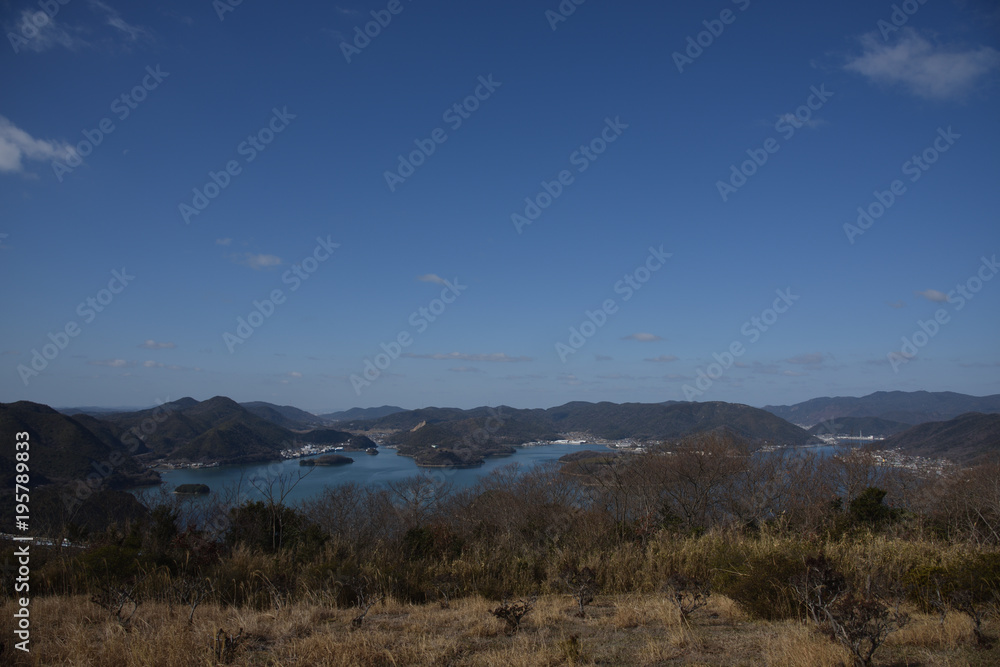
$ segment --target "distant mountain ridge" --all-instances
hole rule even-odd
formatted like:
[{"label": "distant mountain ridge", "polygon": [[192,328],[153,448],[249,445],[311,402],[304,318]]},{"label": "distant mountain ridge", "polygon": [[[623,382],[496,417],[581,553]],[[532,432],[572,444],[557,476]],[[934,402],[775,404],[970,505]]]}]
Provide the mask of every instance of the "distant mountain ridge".
[{"label": "distant mountain ridge", "polygon": [[967,413],[950,420],[921,424],[889,438],[879,443],[882,448],[899,448],[909,454],[935,458],[948,458],[961,463],[970,463],[981,457],[1000,454],[1000,414]]},{"label": "distant mountain ridge", "polygon": [[[229,464],[261,462],[278,458],[281,450],[294,447],[307,442],[320,442],[331,444],[347,442],[352,434],[331,429],[315,429],[306,433],[292,431],[256,414],[227,397],[218,396],[202,402],[187,397],[149,410],[109,415],[104,418],[123,432],[137,432],[150,453],[143,456],[143,460],[183,460],[193,462]],[[259,410],[277,412],[267,404],[253,406]]]},{"label": "distant mountain ridge", "polygon": [[[23,402],[4,406],[11,430],[23,423],[49,436],[55,456],[39,469],[41,482],[51,471],[56,481],[85,474],[86,465],[127,447],[130,462],[121,473],[141,474],[145,465],[167,462],[238,464],[276,460],[282,450],[310,443],[360,448],[351,432],[388,432],[387,443],[424,465],[476,465],[486,456],[512,453],[511,447],[532,441],[557,439],[561,434],[582,433],[598,439],[675,442],[692,435],[723,429],[756,444],[802,445],[815,441],[814,435],[831,431],[908,437],[907,446],[928,449],[900,419],[878,416],[840,416],[807,432],[773,412],[741,404],[719,402],[611,403],[572,402],[545,409],[517,409],[506,406],[465,409],[431,407],[406,411],[393,406],[351,410],[320,417],[297,408],[262,402],[238,403],[220,395],[203,402],[187,397],[147,410],[67,417],[45,406]],[[862,398],[815,399],[796,406],[771,409],[801,418],[838,410],[861,412],[883,410],[893,414],[938,414],[970,403],[1000,409],[1000,396],[979,398],[945,392],[881,392]],[[967,422],[963,429],[942,431],[951,439],[936,447],[963,455],[991,445],[992,422]],[[383,414],[376,418],[338,421],[336,429],[324,426],[328,417]],[[972,444],[956,442],[957,433],[974,437]]]},{"label": "distant mountain ridge", "polygon": [[355,407],[344,411],[322,414],[320,417],[329,421],[346,421],[368,419],[378,419],[395,413],[404,412],[406,409],[395,406],[384,405],[380,407],[366,408]]},{"label": "distant mountain ridge", "polygon": [[1000,413],[1000,394],[979,397],[952,392],[926,392],[880,391],[861,397],[826,397],[813,399],[789,406],[765,406],[764,409],[790,422],[809,427],[826,420],[847,417],[871,417],[911,424],[949,420],[967,412]]},{"label": "distant mountain ridge", "polygon": [[243,402],[239,405],[255,415],[285,428],[292,429],[312,428],[326,426],[331,421],[292,406],[281,406],[265,402]]},{"label": "distant mountain ridge", "polygon": [[766,411],[745,405],[719,402],[694,403],[676,402],[664,404],[571,402],[564,405],[546,409],[518,409],[502,406],[495,408],[479,407],[468,410],[434,407],[396,413],[379,419],[347,422],[343,427],[357,429],[412,429],[420,423],[436,424],[493,418],[510,430],[515,424],[524,436],[532,439],[553,434],[577,431],[590,433],[595,437],[613,440],[632,438],[643,440],[672,439],[725,426],[753,441],[801,445],[813,439],[806,431]]}]

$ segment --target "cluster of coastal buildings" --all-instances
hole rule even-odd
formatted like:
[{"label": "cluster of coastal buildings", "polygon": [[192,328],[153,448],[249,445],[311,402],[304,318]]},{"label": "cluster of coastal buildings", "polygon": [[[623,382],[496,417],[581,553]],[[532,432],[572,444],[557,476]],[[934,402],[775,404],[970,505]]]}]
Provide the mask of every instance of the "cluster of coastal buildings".
[{"label": "cluster of coastal buildings", "polygon": [[298,448],[282,449],[280,454],[283,459],[293,459],[316,455],[336,451],[341,451],[345,448],[341,445],[317,445],[308,443]]}]

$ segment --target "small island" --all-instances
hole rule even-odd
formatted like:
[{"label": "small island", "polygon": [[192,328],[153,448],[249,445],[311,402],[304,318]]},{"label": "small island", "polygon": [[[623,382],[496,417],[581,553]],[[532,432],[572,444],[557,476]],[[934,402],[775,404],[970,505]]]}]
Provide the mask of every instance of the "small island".
[{"label": "small island", "polygon": [[208,485],[202,484],[183,484],[176,487],[173,492],[174,494],[183,495],[205,495],[210,493],[210,489]]},{"label": "small island", "polygon": [[353,463],[354,461],[351,457],[335,454],[308,459],[302,459],[299,463],[300,466],[339,466]]}]

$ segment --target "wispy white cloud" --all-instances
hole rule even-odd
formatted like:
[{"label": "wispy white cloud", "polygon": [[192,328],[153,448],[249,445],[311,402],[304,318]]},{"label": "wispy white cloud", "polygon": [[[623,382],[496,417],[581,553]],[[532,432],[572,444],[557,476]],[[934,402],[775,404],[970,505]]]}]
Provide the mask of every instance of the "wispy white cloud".
[{"label": "wispy white cloud", "polygon": [[177,346],[172,342],[159,342],[152,339],[148,339],[138,347],[142,348],[155,350],[162,349],[173,349]]},{"label": "wispy white cloud", "polygon": [[216,245],[224,246],[228,246],[232,243],[233,239],[228,237],[226,238],[219,238],[214,241]]},{"label": "wispy white cloud", "polygon": [[599,362],[604,361],[612,361],[613,357],[607,355],[595,354],[595,360]]},{"label": "wispy white cloud", "polygon": [[[24,50],[39,53],[58,47],[62,47],[72,51],[83,48],[106,46],[109,40],[103,39],[93,25],[71,25],[50,16],[45,12],[34,9],[23,9],[17,21],[4,23],[5,33],[15,36],[10,40],[17,51]],[[123,39],[126,47],[139,42],[150,42],[152,38],[151,32],[141,26],[132,24],[125,20],[117,9],[100,0],[90,0],[89,9],[100,17],[101,25],[113,29],[120,44]],[[93,40],[84,39],[84,35]]]},{"label": "wispy white cloud", "polygon": [[19,172],[23,170],[23,161],[51,162],[57,160],[65,160],[74,155],[75,151],[69,144],[61,141],[36,139],[26,132],[17,127],[4,116],[0,116],[0,172]]},{"label": "wispy white cloud", "polygon": [[622,340],[633,340],[643,342],[652,342],[665,340],[656,334],[639,332],[622,337]]},{"label": "wispy white cloud", "polygon": [[643,360],[647,362],[664,363],[669,363],[677,360],[678,357],[671,355],[662,355],[652,358],[646,358]]},{"label": "wispy white cloud", "polygon": [[412,358],[442,360],[478,362],[525,362],[532,361],[531,357],[524,356],[514,357],[509,356],[504,353],[482,354],[468,354],[456,352],[450,353],[420,354],[407,353],[402,356]]},{"label": "wispy white cloud", "polygon": [[891,302],[886,302],[886,304],[892,308],[896,309],[900,309],[905,307],[906,306],[905,302],[901,301]]},{"label": "wispy white cloud", "polygon": [[946,294],[940,291],[932,289],[915,292],[915,294],[933,302],[945,302],[948,298]]},{"label": "wispy white cloud", "polygon": [[[203,369],[199,367],[189,367],[172,364],[165,364],[151,360],[147,360],[141,364],[145,368],[164,369],[174,371],[192,371],[199,372]],[[128,365],[133,365],[131,361]]]},{"label": "wispy white cloud", "polygon": [[274,255],[266,254],[242,253],[244,254],[233,255],[232,259],[235,263],[243,265],[255,270],[269,269],[278,266],[282,264],[282,259]]},{"label": "wispy white cloud", "polygon": [[40,53],[59,46],[72,50],[90,45],[81,37],[82,29],[67,26],[37,9],[23,9],[15,23],[4,22],[4,28],[9,40],[17,51],[25,50]]},{"label": "wispy white cloud", "polygon": [[95,360],[87,362],[90,365],[117,368],[131,367],[135,366],[135,362],[128,361],[123,359],[113,359],[109,360]]},{"label": "wispy white cloud", "polygon": [[869,33],[861,37],[862,54],[850,59],[845,68],[863,75],[876,83],[890,85],[901,85],[917,96],[932,99],[943,99],[962,96],[969,92],[983,76],[1000,67],[1000,52],[990,46],[962,49],[935,45],[912,28],[904,28],[894,44],[885,43],[876,32]]},{"label": "wispy white cloud", "polygon": [[417,277],[418,281],[435,283],[436,284],[444,284],[445,280],[435,274],[431,273],[432,274],[425,274]]},{"label": "wispy white cloud", "polygon": [[104,3],[99,0],[91,0],[90,5],[91,9],[104,15],[106,25],[109,25],[117,30],[131,42],[137,41],[141,39],[148,39],[150,36],[147,30],[143,27],[130,24],[123,19],[117,10]]}]

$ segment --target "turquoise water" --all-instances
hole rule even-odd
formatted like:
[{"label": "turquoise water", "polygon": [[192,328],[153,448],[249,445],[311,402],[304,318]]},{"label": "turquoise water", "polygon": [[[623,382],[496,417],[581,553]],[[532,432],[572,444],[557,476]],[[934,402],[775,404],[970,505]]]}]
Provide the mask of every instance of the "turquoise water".
[{"label": "turquoise water", "polygon": [[324,488],[351,482],[362,484],[380,484],[403,479],[422,473],[460,488],[471,486],[480,478],[501,467],[515,463],[525,468],[530,468],[542,462],[555,460],[566,454],[584,449],[603,450],[601,445],[577,445],[555,444],[540,446],[517,448],[515,455],[487,459],[483,465],[475,468],[455,469],[418,468],[413,459],[397,455],[393,449],[383,449],[379,455],[372,456],[362,452],[335,452],[353,458],[354,464],[332,467],[324,466],[308,467],[300,466],[298,459],[262,464],[211,468],[170,470],[161,472],[164,488],[169,491],[182,484],[207,484],[213,492],[222,491],[225,486],[233,487],[243,479],[242,488],[253,492],[250,479],[272,477],[280,474],[296,476],[301,472],[310,474],[299,482],[286,501],[293,502],[311,498],[321,494]]}]

